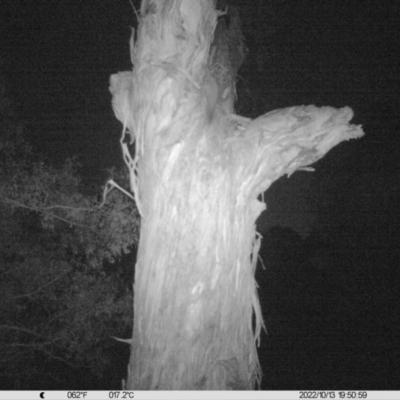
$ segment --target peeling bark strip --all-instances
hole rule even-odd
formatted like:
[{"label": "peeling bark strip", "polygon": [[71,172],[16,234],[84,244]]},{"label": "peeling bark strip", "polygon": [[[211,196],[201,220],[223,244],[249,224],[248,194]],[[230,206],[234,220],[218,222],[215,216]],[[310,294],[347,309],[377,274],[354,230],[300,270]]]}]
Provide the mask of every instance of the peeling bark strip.
[{"label": "peeling bark strip", "polygon": [[[290,174],[318,160],[340,141],[363,136],[362,128],[348,124],[353,114],[349,108],[337,109],[326,107],[303,106],[277,110],[253,120],[233,114],[235,75],[245,55],[236,12],[225,27],[216,29],[218,14],[211,0],[147,0],[142,2],[137,41],[131,44],[133,71],[116,74],[110,78],[114,112],[136,143],[136,153],[132,160],[125,141],[121,139],[124,159],[130,171],[131,187],[142,216],[141,229],[134,283],[134,324],[126,389],[135,390],[205,390],[254,389],[262,377],[256,349],[263,323],[254,276],[260,239],[256,234],[255,221],[266,206],[256,198],[283,174]],[[253,313],[255,317],[254,330],[252,323]]]}]

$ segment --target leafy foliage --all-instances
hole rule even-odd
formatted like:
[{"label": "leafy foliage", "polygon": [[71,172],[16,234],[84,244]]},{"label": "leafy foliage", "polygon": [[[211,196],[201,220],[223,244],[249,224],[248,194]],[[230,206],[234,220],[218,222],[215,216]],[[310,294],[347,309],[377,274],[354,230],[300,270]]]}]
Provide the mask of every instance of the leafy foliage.
[{"label": "leafy foliage", "polygon": [[123,276],[122,255],[129,253],[138,240],[138,214],[130,199],[118,191],[111,192],[101,208],[99,196],[82,195],[81,183],[77,173],[77,162],[73,159],[68,159],[62,169],[57,170],[37,159],[23,137],[23,129],[15,124],[5,124],[9,116],[3,107],[0,111],[1,130],[0,147],[0,216],[2,223],[0,229],[0,291],[2,300],[0,304],[0,382],[2,387],[11,389],[58,388],[72,389],[74,385],[83,385],[74,378],[64,379],[66,368],[72,371],[82,371],[100,377],[110,362],[110,354],[121,345],[110,336],[126,336],[130,332],[132,317],[132,296],[131,287]]}]

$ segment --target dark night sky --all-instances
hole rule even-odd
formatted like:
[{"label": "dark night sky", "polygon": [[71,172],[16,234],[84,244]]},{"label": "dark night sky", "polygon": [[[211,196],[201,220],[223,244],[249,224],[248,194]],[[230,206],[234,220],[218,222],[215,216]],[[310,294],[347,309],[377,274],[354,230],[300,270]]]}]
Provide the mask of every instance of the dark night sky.
[{"label": "dark night sky", "polygon": [[[315,165],[315,173],[298,172],[289,179],[283,177],[271,187],[266,196],[268,209],[259,219],[259,228],[262,233],[275,224],[288,226],[302,233],[308,233],[312,226],[327,230],[332,225],[355,226],[357,232],[367,232],[364,241],[367,246],[388,244],[388,253],[397,252],[391,260],[398,260],[400,169],[399,123],[400,73],[400,1],[298,0],[265,2],[235,1],[242,6],[243,28],[249,52],[238,82],[238,112],[246,116],[255,117],[273,109],[302,104],[330,105],[336,107],[351,106],[355,113],[354,123],[363,125],[366,136],[359,140],[341,144]],[[128,42],[135,17],[129,0],[88,1],[76,0],[44,1],[0,0],[0,58],[9,93],[13,99],[18,113],[28,124],[32,144],[43,153],[48,161],[56,165],[70,156],[79,155],[83,166],[82,173],[87,182],[103,183],[107,177],[106,168],[123,165],[118,139],[122,128],[113,115],[108,87],[110,74],[131,69]],[[389,265],[383,292],[398,293],[395,284],[399,277],[396,265]],[[398,303],[384,299],[385,307],[395,307]],[[252,5],[257,3],[265,5],[256,13]],[[398,328],[398,316],[387,314],[397,318],[393,323]],[[290,350],[276,357],[285,357]]]},{"label": "dark night sky", "polygon": [[53,163],[78,154],[84,163],[84,174],[86,178],[105,179],[105,169],[120,162],[120,155],[118,139],[121,127],[114,117],[110,104],[111,99],[108,89],[109,76],[113,73],[130,68],[128,44],[131,26],[134,16],[132,8],[128,0],[112,1],[1,1],[0,24],[1,47],[0,54],[4,60],[9,92],[13,95],[19,113],[27,121],[32,133],[32,141]]}]

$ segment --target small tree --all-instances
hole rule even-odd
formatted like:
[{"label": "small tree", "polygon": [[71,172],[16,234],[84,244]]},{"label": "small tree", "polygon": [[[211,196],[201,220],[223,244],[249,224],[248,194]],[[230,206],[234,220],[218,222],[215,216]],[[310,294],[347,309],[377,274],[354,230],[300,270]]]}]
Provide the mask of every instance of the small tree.
[{"label": "small tree", "polygon": [[[137,229],[134,207],[124,195],[115,191],[107,198],[107,202],[101,209],[95,206],[96,199],[81,194],[77,188],[78,180],[67,164],[62,170],[54,170],[41,164],[26,164],[27,170],[23,166],[23,160],[3,164],[4,158],[0,156],[0,218],[2,222],[0,230],[1,247],[0,252],[0,380],[3,388],[14,389],[56,388],[79,389],[83,382],[90,386],[88,379],[77,382],[68,377],[67,371],[80,371],[82,376],[98,378],[107,370],[110,361],[108,355],[119,346],[111,337],[124,335],[129,328],[130,308],[132,294],[115,265],[107,269],[105,265],[112,262],[135,242]],[[0,148],[5,143],[0,140]]]},{"label": "small tree", "polygon": [[24,128],[13,112],[0,79],[0,298],[0,386],[4,389],[72,388],[79,389],[83,382],[90,385],[87,379],[78,382],[66,372],[78,371],[86,377],[102,375],[110,363],[109,355],[118,345],[110,335],[123,335],[129,327],[131,291],[115,268],[110,273],[104,266],[113,262],[137,242],[138,224],[137,212],[130,200],[116,191],[112,192],[100,208],[97,196],[84,195],[80,190],[81,184],[76,171],[76,160],[68,160],[62,168],[57,169],[47,166],[33,152],[24,138]]},{"label": "small tree", "polygon": [[[125,127],[121,143],[125,161],[130,169],[131,185],[142,218],[134,287],[134,320],[127,388],[138,390],[172,389],[177,390],[253,389],[261,376],[256,347],[263,324],[254,276],[260,240],[255,230],[255,221],[266,206],[256,198],[283,174],[290,174],[318,160],[341,141],[362,136],[362,128],[348,124],[353,114],[349,108],[335,109],[328,107],[301,106],[277,110],[252,120],[234,114],[235,76],[244,55],[237,14],[231,13],[229,27],[217,19],[225,13],[216,11],[214,0],[142,0],[137,42],[131,39],[131,55],[134,70],[111,76],[114,111]],[[131,158],[123,136],[128,127],[132,142],[136,141],[135,156]]]}]

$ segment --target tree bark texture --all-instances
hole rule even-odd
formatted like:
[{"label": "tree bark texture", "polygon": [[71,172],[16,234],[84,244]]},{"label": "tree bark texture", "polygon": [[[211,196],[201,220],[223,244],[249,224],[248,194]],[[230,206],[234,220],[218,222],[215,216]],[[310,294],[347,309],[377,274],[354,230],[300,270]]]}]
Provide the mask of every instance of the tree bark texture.
[{"label": "tree bark texture", "polygon": [[362,135],[361,128],[348,125],[353,113],[350,109],[295,107],[275,111],[253,120],[234,115],[234,76],[245,54],[239,39],[235,48],[216,27],[219,14],[212,0],[147,0],[142,3],[137,41],[131,41],[132,70],[111,76],[114,111],[135,142],[135,154],[132,158],[122,137],[121,143],[125,160],[130,170],[131,184],[142,218],[134,287],[134,322],[127,385],[127,389],[142,390],[253,390],[262,377],[256,347],[263,323],[254,276],[260,240],[255,230],[256,219],[266,206],[256,198],[275,180],[317,160],[340,141]]}]

